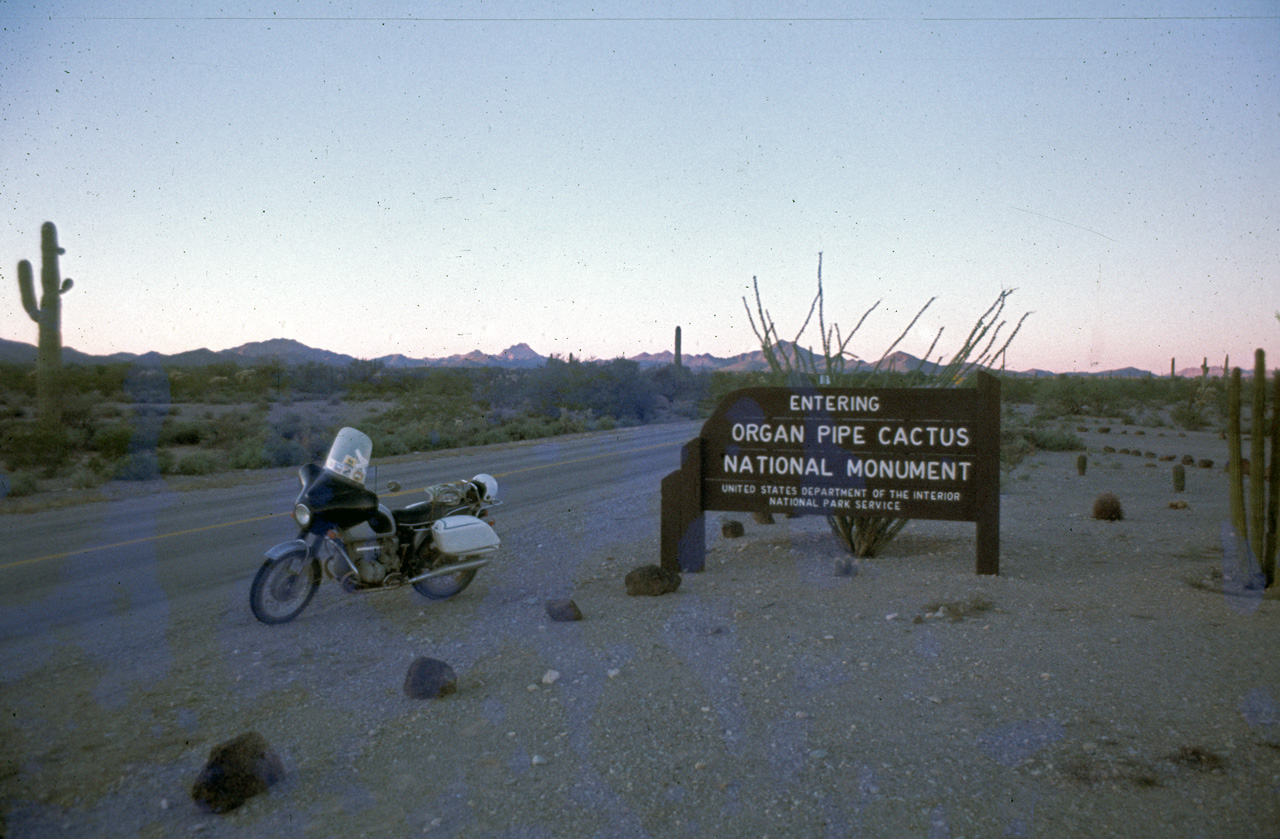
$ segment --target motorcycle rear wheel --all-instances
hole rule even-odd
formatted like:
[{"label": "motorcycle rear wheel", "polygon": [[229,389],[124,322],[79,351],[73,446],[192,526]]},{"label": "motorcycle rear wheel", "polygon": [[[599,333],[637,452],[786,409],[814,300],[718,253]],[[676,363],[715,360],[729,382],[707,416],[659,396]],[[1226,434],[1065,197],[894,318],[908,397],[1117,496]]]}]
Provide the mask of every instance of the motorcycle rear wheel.
[{"label": "motorcycle rear wheel", "polygon": [[[466,588],[475,577],[476,569],[472,569],[430,578],[412,584],[414,589],[420,594],[432,600],[446,600],[455,596]],[[436,570],[428,563],[423,563],[423,570]]]},{"label": "motorcycle rear wheel", "polygon": [[313,560],[308,562],[305,553],[299,552],[268,560],[261,566],[252,583],[250,593],[250,603],[253,614],[260,621],[267,624],[277,624],[291,621],[308,605],[317,590],[321,576],[319,563]]}]

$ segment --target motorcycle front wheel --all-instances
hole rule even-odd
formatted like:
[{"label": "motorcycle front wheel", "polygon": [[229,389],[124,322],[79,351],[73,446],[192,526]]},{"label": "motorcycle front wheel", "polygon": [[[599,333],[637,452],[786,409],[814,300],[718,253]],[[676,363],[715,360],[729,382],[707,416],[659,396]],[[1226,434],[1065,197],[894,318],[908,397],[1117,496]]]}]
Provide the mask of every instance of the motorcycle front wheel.
[{"label": "motorcycle front wheel", "polygon": [[305,552],[298,552],[265,561],[254,578],[250,593],[250,603],[253,614],[260,621],[267,624],[277,624],[292,620],[307,606],[317,590],[321,576],[318,561],[308,561]]},{"label": "motorcycle front wheel", "polygon": [[[412,584],[415,590],[420,594],[430,599],[437,600],[446,600],[452,598],[466,588],[475,576],[477,570],[473,568],[451,574],[446,574],[426,579]],[[438,565],[424,564],[423,570],[434,570],[440,567],[447,567],[447,565]]]}]

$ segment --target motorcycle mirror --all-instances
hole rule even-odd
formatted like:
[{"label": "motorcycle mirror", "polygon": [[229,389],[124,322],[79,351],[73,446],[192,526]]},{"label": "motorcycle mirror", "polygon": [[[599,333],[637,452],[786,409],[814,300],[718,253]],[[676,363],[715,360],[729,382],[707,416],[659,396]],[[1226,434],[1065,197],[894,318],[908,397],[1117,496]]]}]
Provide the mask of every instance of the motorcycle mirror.
[{"label": "motorcycle mirror", "polygon": [[401,489],[401,485],[396,481],[393,480],[388,482],[387,487],[390,492],[399,492]]}]

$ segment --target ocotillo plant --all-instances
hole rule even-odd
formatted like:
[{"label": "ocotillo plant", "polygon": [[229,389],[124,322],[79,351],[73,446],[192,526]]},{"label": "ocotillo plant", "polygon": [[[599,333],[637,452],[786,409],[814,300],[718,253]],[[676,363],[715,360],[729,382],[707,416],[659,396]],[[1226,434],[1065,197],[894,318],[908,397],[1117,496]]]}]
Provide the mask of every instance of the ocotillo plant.
[{"label": "ocotillo plant", "polygon": [[37,367],[37,409],[40,423],[46,427],[55,427],[61,420],[61,402],[60,383],[62,362],[61,307],[60,297],[73,286],[71,278],[61,279],[58,258],[65,251],[58,246],[56,228],[52,222],[45,222],[41,229],[41,280],[42,292],[38,306],[36,301],[31,263],[26,260],[19,261],[18,278],[23,307],[39,328]]},{"label": "ocotillo plant", "polygon": [[[849,333],[844,333],[836,323],[826,323],[822,273],[822,256],[818,254],[818,289],[805,320],[791,342],[782,339],[775,323],[761,301],[758,285],[753,277],[756,308],[754,313],[745,297],[743,303],[766,360],[775,376],[788,385],[848,387],[876,387],[885,384],[887,360],[936,298],[930,299],[869,371],[848,348],[855,334],[881,302],[873,303]],[[940,329],[910,380],[914,387],[953,387],[961,383],[979,366],[992,367],[1004,358],[1007,349],[1030,313],[1025,313],[1003,343],[996,344],[1007,322],[1000,318],[1012,289],[1000,291],[996,300],[976,322],[962,345],[945,364],[941,355],[935,363],[929,359],[943,334]],[[839,541],[851,552],[860,557],[871,557],[896,537],[909,520],[883,516],[834,516],[828,516],[828,523]],[[799,342],[816,314],[822,353],[803,350]]]},{"label": "ocotillo plant", "polygon": [[[1233,523],[1243,545],[1247,545],[1264,576],[1268,587],[1275,583],[1277,543],[1277,512],[1280,507],[1280,376],[1273,377],[1272,409],[1269,423],[1266,414],[1266,371],[1264,350],[1258,349],[1255,354],[1255,368],[1252,385],[1251,445],[1248,463],[1249,491],[1247,497],[1244,488],[1244,467],[1241,433],[1241,372],[1238,367],[1232,371],[1228,389],[1228,424],[1230,496]],[[1269,468],[1267,464],[1267,436],[1270,444]]]}]

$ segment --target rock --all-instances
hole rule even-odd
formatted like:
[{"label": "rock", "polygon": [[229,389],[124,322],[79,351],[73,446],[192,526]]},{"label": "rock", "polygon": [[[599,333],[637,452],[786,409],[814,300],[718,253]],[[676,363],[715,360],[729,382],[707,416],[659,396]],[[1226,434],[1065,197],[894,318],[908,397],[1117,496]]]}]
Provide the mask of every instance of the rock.
[{"label": "rock", "polygon": [[757,524],[766,525],[771,525],[775,523],[773,512],[764,511],[762,512],[755,512],[752,517]]},{"label": "rock", "polygon": [[1188,502],[1181,500],[1177,501],[1173,501],[1169,503],[1169,508],[1174,509],[1188,509]]},{"label": "rock", "polygon": [[211,751],[208,761],[192,787],[191,796],[197,805],[209,812],[224,813],[237,808],[250,798],[263,792],[283,778],[284,772],[282,763],[260,734],[251,731],[216,746]]},{"label": "rock", "polygon": [[677,591],[680,584],[681,578],[678,572],[669,572],[656,565],[646,565],[634,569],[627,574],[624,580],[628,594],[634,596],[646,595],[656,596]]},{"label": "rock", "polygon": [[438,698],[457,692],[457,677],[452,667],[445,662],[420,655],[411,664],[407,671],[403,688],[405,694],[411,698],[422,699]]},{"label": "rock", "polygon": [[544,685],[551,685],[557,682],[561,678],[561,674],[557,671],[552,669],[547,671],[542,677],[541,682]]},{"label": "rock", "polygon": [[736,520],[727,520],[722,523],[722,536],[725,538],[739,538],[743,536],[745,532],[743,524]]},{"label": "rock", "polygon": [[1213,467],[1214,463],[1213,459],[1202,459],[1197,462],[1197,467],[1208,469]]},{"label": "rock", "polygon": [[581,621],[583,616],[581,611],[573,599],[556,599],[546,601],[545,607],[547,615],[554,621],[560,622]]}]

